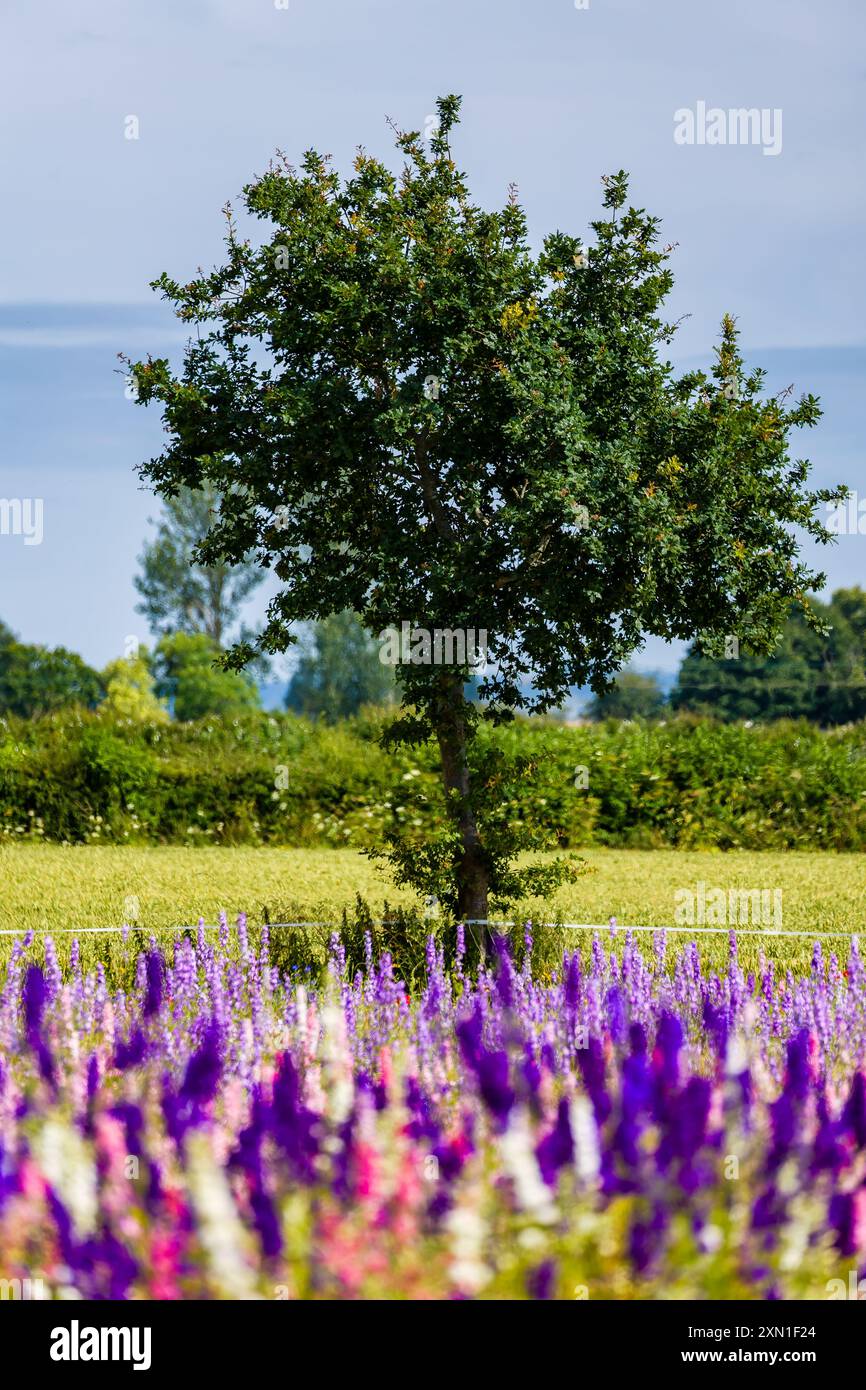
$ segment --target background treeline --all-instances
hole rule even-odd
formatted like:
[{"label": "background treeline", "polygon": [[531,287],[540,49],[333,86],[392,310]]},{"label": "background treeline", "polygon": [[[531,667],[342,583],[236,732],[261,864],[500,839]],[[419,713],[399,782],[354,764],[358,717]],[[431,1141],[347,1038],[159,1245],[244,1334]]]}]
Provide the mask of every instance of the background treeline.
[{"label": "background treeline", "polygon": [[[287,714],[248,712],[228,721],[213,718],[190,723],[107,719],[103,714],[74,710],[26,720],[10,716],[0,722],[0,840],[43,838],[74,843],[259,844],[380,846],[390,826],[422,845],[445,820],[432,746],[388,753],[377,743],[385,713],[371,712],[332,726]],[[824,732],[806,721],[750,727],[682,716],[661,724],[615,723],[571,727],[551,722],[521,720],[487,735],[509,757],[530,756],[527,774],[502,786],[497,813],[508,825],[541,827],[552,845],[861,849],[866,848],[866,723]]]},{"label": "background treeline", "polygon": [[[91,668],[76,652],[24,643],[0,620],[0,716],[36,717],[70,708],[97,709],[104,715],[139,723],[236,718],[261,708],[260,683],[270,674],[265,658],[242,674],[219,664],[230,644],[250,638],[243,619],[244,605],[264,576],[251,555],[236,565],[203,562],[201,550],[222,495],[209,485],[197,490],[182,488],[165,504],[152,539],[145,543],[135,581],[140,598],[139,609],[153,638],[152,649],[126,638],[123,652],[102,671]],[[792,612],[773,657],[757,658],[733,639],[725,659],[711,660],[691,649],[667,694],[654,676],[626,669],[608,695],[583,699],[583,711],[590,719],[659,720],[675,712],[693,712],[724,721],[808,720],[826,728],[866,719],[866,592],[858,588],[838,590],[827,603],[811,602],[824,633],[815,632],[799,611]],[[286,707],[306,717],[334,722],[356,715],[367,705],[393,705],[400,693],[393,668],[380,662],[378,644],[351,613],[335,613],[322,621],[300,625],[298,659],[284,698]]]},{"label": "background treeline", "polygon": [[[792,613],[775,656],[763,660],[736,646],[729,658],[713,660],[689,651],[668,694],[654,676],[626,669],[610,694],[589,699],[582,713],[591,719],[659,720],[683,712],[707,715],[724,722],[805,719],[827,728],[866,719],[866,592],[855,588],[837,591],[828,604],[813,605],[827,632],[824,636],[808,626],[800,612]],[[154,650],[136,647],[98,672],[74,652],[23,643],[0,621],[0,714],[26,718],[73,707],[96,709],[132,720],[195,720],[211,715],[229,719],[262,706],[256,678],[267,674],[261,667],[250,674],[221,669],[217,661],[224,649],[215,635],[223,618],[206,610],[201,629],[159,630]],[[342,613],[306,627],[300,635],[299,658],[285,694],[285,707],[305,716],[335,722],[358,713],[364,706],[393,704],[399,695],[394,669],[380,663],[377,644],[350,613]]]},{"label": "background treeline", "polygon": [[667,698],[654,677],[626,670],[610,695],[592,701],[587,712],[592,718],[663,718],[672,711],[689,711],[726,721],[807,719],[827,728],[866,718],[866,592],[858,588],[838,590],[827,604],[813,601],[811,605],[827,630],[824,636],[810,628],[799,611],[791,613],[776,653],[769,659],[754,658],[747,649],[732,643],[732,656],[712,661],[691,650],[680,667],[675,683]]}]

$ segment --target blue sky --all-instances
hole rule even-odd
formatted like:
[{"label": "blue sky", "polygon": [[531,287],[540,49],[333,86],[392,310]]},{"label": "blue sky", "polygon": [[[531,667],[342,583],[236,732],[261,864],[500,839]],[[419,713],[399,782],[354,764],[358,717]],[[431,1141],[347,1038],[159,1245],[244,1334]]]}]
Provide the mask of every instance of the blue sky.
[{"label": "blue sky", "polygon": [[[736,0],[721,7],[703,0],[592,0],[580,11],[571,0],[373,0],[369,3],[321,0],[204,0],[59,4],[4,0],[0,62],[0,179],[4,193],[3,255],[0,259],[0,497],[44,498],[44,542],[26,547],[21,536],[0,535],[0,617],[29,640],[72,646],[98,665],[121,653],[128,634],[145,638],[132,584],[136,556],[157,503],[140,490],[133,468],[159,448],[160,419],[126,401],[116,353],[179,353],[183,334],[147,287],[163,268],[183,279],[221,258],[222,208],[280,147],[292,158],[314,145],[347,169],[358,143],[382,155],[392,148],[385,117],[422,129],[438,93],[463,93],[463,122],[454,146],[480,202],[499,204],[516,181],[535,241],[555,226],[579,233],[599,211],[601,174],[623,167],[631,171],[634,200],[662,217],[664,235],[677,244],[671,316],[689,315],[678,334],[677,362],[707,361],[723,311],[737,315],[749,360],[767,366],[771,389],[792,384],[822,395],[826,416],[797,451],[814,459],[817,482],[843,481],[864,491],[861,402],[866,384],[864,125],[866,9],[853,0]],[[759,144],[679,145],[673,138],[676,111],[698,104],[781,111],[782,151],[766,156]],[[866,582],[864,537],[850,536],[820,555],[831,584]],[[679,655],[651,642],[641,664],[671,668]],[[138,121],[138,140],[125,139],[131,116]]]}]

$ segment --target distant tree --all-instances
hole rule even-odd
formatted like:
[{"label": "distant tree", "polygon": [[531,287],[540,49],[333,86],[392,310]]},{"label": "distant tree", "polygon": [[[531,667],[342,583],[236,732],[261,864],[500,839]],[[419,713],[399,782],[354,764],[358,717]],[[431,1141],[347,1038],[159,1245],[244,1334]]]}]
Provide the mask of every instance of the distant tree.
[{"label": "distant tree", "polygon": [[51,649],[42,646],[19,643],[6,624],[0,623],[0,713],[31,717],[69,706],[95,707],[104,696],[104,685],[98,673],[85,663],[79,655],[62,647]]},{"label": "distant tree", "polygon": [[713,716],[725,721],[742,720],[809,719],[825,726],[866,719],[866,595],[861,589],[839,590],[826,605],[815,601],[812,605],[824,631],[813,629],[798,610],[792,611],[782,631],[774,655],[759,658],[746,648],[732,647],[730,657],[710,660],[693,650],[684,658],[671,699],[672,708]]},{"label": "distant tree", "polygon": [[114,660],[106,667],[102,677],[106,688],[106,696],[99,710],[102,715],[122,721],[132,721],[138,723],[163,723],[168,721],[169,714],[165,704],[160,701],[154,691],[154,682],[149,658],[145,649],[139,648],[136,654]]},{"label": "distant tree", "polygon": [[610,718],[622,720],[653,719],[661,717],[665,707],[665,696],[655,676],[626,669],[617,678],[613,687],[608,693],[594,697],[586,710],[590,719],[599,720]]},{"label": "distant tree", "polygon": [[818,693],[817,718],[822,725],[834,725],[866,719],[866,593],[859,587],[837,590],[832,597],[826,616],[830,629],[823,646],[817,684]]},{"label": "distant tree", "polygon": [[341,612],[312,625],[307,643],[290,683],[286,698],[286,707],[309,717],[321,717],[330,722],[350,716],[367,704],[380,705],[394,703],[397,691],[393,668],[379,661],[379,648],[352,612]]},{"label": "distant tree", "polygon": [[189,721],[212,715],[231,717],[261,707],[257,687],[248,674],[222,669],[217,663],[219,650],[215,642],[203,633],[193,634],[177,632],[163,637],[157,645],[154,660],[157,695],[171,700],[174,717],[181,721]]},{"label": "distant tree", "polygon": [[247,558],[236,564],[219,561],[203,563],[198,547],[216,524],[224,496],[206,480],[200,488],[181,487],[175,495],[165,499],[165,510],[154,539],[147,543],[139,559],[141,571],[133,580],[142,600],[135,610],[144,614],[154,634],[180,632],[205,634],[219,649],[225,646],[231,634],[239,636],[241,606],[265,576],[263,571]]}]

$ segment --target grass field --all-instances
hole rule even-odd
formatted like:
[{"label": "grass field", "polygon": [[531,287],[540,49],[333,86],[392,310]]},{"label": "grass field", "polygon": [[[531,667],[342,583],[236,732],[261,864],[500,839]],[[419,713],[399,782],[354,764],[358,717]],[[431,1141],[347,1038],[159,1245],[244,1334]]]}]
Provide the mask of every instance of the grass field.
[{"label": "grass field", "polygon": [[[231,916],[245,909],[251,923],[260,922],[266,909],[271,921],[335,919],[361,895],[376,914],[387,900],[392,906],[419,902],[412,893],[395,888],[384,869],[354,851],[321,849],[60,847],[47,845],[22,845],[0,850],[0,930],[54,931],[118,925],[133,918],[147,930],[195,923],[200,915],[213,924],[222,908]],[[708,889],[782,889],[784,931],[857,932],[866,924],[866,862],[862,855],[819,852],[710,852],[603,850],[586,850],[587,874],[547,903],[529,900],[507,914],[512,919],[559,920],[603,924],[614,914],[621,925],[672,926],[675,921],[676,891],[705,883]],[[811,942],[768,937],[762,942],[750,937],[743,945],[759,945],[790,964],[806,965],[811,953]],[[724,935],[705,938],[714,959],[728,949]],[[828,946],[847,951],[846,942],[828,940]],[[12,941],[0,937],[0,953]],[[756,954],[748,948],[744,961]]]}]

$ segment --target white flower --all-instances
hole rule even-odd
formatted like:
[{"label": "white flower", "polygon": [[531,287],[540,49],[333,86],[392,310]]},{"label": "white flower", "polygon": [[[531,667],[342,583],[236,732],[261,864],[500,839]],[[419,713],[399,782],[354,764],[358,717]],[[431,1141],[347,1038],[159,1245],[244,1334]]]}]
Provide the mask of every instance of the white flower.
[{"label": "white flower", "polygon": [[583,1181],[591,1182],[596,1178],[600,1170],[601,1156],[599,1147],[597,1126],[591,1103],[585,1095],[576,1095],[570,1104],[570,1119],[575,1149],[575,1167],[578,1175]]},{"label": "white flower", "polygon": [[215,1161],[208,1138],[204,1133],[193,1133],[186,1139],[189,1157],[188,1176],[189,1186],[198,1219],[198,1232],[212,1272],[220,1291],[231,1299],[249,1299],[257,1297],[247,1257],[248,1239],[240,1220],[223,1171]]},{"label": "white flower", "polygon": [[459,1289],[470,1294],[477,1294],[490,1281],[491,1271],[482,1259],[486,1226],[480,1211],[481,1192],[477,1190],[465,1194],[463,1203],[454,1207],[445,1219],[444,1225],[451,1239],[450,1243],[451,1257],[449,1272],[452,1280]]},{"label": "white flower", "polygon": [[296,1012],[298,1032],[302,1037],[306,1029],[307,1015],[307,993],[304,985],[299,985],[296,990],[295,994]]},{"label": "white flower", "polygon": [[740,1034],[735,1034],[729,1037],[726,1055],[726,1074],[730,1077],[742,1074],[748,1067],[748,1052],[745,1040]]},{"label": "white flower", "polygon": [[96,1227],[98,1208],[95,1170],[87,1145],[77,1128],[49,1119],[37,1133],[34,1142],[34,1149],[44,1176],[57,1191],[69,1211],[74,1225],[79,1236],[92,1231]]},{"label": "white flower", "polygon": [[718,1226],[710,1224],[704,1227],[700,1233],[699,1239],[699,1243],[702,1249],[707,1253],[712,1254],[717,1252],[721,1248],[723,1241],[723,1232]]},{"label": "white flower", "polygon": [[528,1117],[524,1108],[513,1114],[507,1130],[501,1141],[500,1148],[504,1168],[514,1185],[516,1198],[521,1209],[541,1224],[549,1224],[556,1220],[557,1213],[548,1188],[541,1176],[534,1150]]}]

